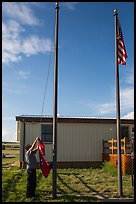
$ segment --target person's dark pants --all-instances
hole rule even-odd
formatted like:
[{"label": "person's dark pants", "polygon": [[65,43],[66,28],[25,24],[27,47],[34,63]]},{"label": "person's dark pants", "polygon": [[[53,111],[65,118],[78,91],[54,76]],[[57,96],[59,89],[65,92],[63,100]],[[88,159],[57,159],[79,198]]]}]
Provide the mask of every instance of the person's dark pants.
[{"label": "person's dark pants", "polygon": [[34,197],[35,196],[36,182],[36,169],[30,169],[32,170],[28,169],[27,172],[27,186],[26,193],[26,197]]}]

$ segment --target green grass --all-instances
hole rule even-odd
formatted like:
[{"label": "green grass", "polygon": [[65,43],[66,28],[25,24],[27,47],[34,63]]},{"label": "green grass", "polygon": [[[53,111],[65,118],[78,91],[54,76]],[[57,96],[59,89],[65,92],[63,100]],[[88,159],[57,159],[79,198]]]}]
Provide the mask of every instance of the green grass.
[{"label": "green grass", "polygon": [[6,150],[2,150],[3,155],[4,154],[13,155],[19,155],[19,149],[4,149]]},{"label": "green grass", "polygon": [[14,162],[18,162],[19,160],[19,158],[17,157],[10,158],[6,157],[8,158],[4,157],[6,158],[2,158],[2,164],[13,164]]},{"label": "green grass", "polygon": [[[37,170],[37,181],[36,196],[35,200],[29,198],[28,200],[25,196],[26,188],[26,170],[22,170],[16,167],[9,167],[9,169],[2,169],[2,201],[5,202],[100,202],[102,198],[118,198],[118,181],[117,174],[114,172],[116,169],[113,170],[114,167],[110,166],[109,163],[104,163],[104,167],[93,169],[94,168],[82,169],[57,169],[57,198],[52,200],[52,170],[47,178],[43,176],[40,169]],[[133,191],[131,183],[131,175],[123,175],[123,196],[126,198],[132,197]]]},{"label": "green grass", "polygon": [[[3,153],[7,156],[4,158],[2,158],[2,164],[13,164],[15,162],[19,161],[19,150],[13,149],[14,150],[4,149],[6,150],[2,150],[2,154]],[[14,157],[9,157],[9,156],[13,156]]]},{"label": "green grass", "polygon": [[103,164],[103,170],[104,172],[108,172],[112,175],[117,175],[118,173],[117,168],[114,168],[110,162],[105,161]]}]

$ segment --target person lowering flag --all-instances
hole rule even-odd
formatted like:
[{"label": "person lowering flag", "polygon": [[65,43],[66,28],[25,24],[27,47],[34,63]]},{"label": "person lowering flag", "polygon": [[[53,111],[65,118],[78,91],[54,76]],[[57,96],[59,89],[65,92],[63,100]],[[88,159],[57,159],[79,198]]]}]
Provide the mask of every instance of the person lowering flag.
[{"label": "person lowering flag", "polygon": [[[38,136],[33,143],[32,145],[28,144],[25,147],[26,151],[25,158],[26,156],[27,172],[27,180],[26,197],[28,198],[35,197],[36,183],[36,169],[40,168],[39,167],[39,162],[38,162],[36,157],[36,153],[39,149],[39,151],[40,167],[42,171],[43,176],[46,178],[49,174],[52,167],[52,165],[46,161],[45,154],[45,150],[44,143],[40,139]],[[34,149],[36,142],[38,142],[37,147]]]},{"label": "person lowering flag", "polygon": [[36,183],[36,169],[39,168],[39,164],[36,157],[36,153],[38,150],[39,149],[38,146],[34,149],[36,143],[39,139],[37,136],[35,140],[32,144],[27,144],[25,147],[26,151],[25,158],[26,158],[26,162],[27,166],[26,165],[27,171],[27,179],[26,196],[28,198],[35,197]]}]

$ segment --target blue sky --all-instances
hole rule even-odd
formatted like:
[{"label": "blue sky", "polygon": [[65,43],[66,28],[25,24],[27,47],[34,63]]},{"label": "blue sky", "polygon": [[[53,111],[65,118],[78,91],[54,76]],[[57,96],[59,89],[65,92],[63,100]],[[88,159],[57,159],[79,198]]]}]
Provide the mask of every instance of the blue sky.
[{"label": "blue sky", "polygon": [[[116,113],[115,74],[115,52],[114,9],[117,7],[128,57],[127,60],[127,65],[119,65],[120,79],[120,83],[121,117],[130,117],[134,118],[133,111],[134,113],[134,2],[87,2],[60,2],[59,19],[59,52],[58,75],[58,115],[63,116],[80,116],[103,117],[116,117]],[[2,5],[2,141],[16,141],[16,122],[15,117],[22,114],[29,115],[38,115],[42,114],[49,115],[53,115],[53,84],[54,50],[55,2],[3,2]],[[43,112],[42,110],[43,98],[46,82],[47,86]],[[49,69],[49,76],[47,84],[47,75]]]}]

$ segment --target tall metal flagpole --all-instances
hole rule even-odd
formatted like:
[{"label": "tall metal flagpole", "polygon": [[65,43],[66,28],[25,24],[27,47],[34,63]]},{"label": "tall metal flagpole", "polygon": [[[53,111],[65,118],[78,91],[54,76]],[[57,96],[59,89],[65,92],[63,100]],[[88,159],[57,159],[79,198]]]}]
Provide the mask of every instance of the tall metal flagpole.
[{"label": "tall metal flagpole", "polygon": [[117,13],[117,9],[114,10],[115,22],[115,53],[116,69],[116,114],[117,130],[117,146],[118,162],[118,190],[119,196],[122,196],[123,195],[122,188],[122,173],[121,156],[121,145],[120,128],[120,102],[119,85],[119,73],[118,62],[118,58],[117,41],[117,19],[118,15]]},{"label": "tall metal flagpole", "polygon": [[53,190],[52,195],[54,200],[56,198],[57,190],[56,191],[57,183],[57,92],[58,76],[58,22],[59,8],[59,4],[60,3],[56,2],[56,15],[55,32],[55,40],[54,57],[54,106],[53,123],[53,175],[52,179],[53,178],[52,182],[53,186]]}]

